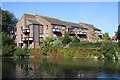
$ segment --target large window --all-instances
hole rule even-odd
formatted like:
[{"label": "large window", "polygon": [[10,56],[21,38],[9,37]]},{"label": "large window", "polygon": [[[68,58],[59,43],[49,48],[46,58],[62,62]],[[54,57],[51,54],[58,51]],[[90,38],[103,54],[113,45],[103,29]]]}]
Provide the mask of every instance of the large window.
[{"label": "large window", "polygon": [[43,26],[39,26],[39,33],[43,34]]}]

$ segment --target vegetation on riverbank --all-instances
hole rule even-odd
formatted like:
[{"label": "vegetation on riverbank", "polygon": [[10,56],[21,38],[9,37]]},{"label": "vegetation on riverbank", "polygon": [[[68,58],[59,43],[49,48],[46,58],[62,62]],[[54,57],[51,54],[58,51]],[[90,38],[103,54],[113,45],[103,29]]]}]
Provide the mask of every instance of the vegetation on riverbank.
[{"label": "vegetation on riverbank", "polygon": [[92,55],[93,55],[100,59],[100,58],[103,59],[113,59],[118,60],[120,57],[120,51],[118,47],[118,44],[116,43],[109,42],[111,43],[103,43],[101,46],[101,47],[95,49],[95,50]]},{"label": "vegetation on riverbank", "polygon": [[13,57],[16,58],[20,58],[18,57],[23,58],[29,56],[30,56],[30,52],[28,48],[27,47],[26,45],[24,48],[16,48],[16,50],[14,52]]},{"label": "vegetation on riverbank", "polygon": [[28,50],[27,46],[23,48],[16,48],[16,46],[14,42],[14,40],[12,36],[6,33],[2,33],[1,32],[0,37],[2,37],[2,44],[1,42],[2,48],[1,47],[2,51],[1,49],[2,53],[2,56],[5,57],[14,57],[15,58],[27,56],[29,55],[29,48]]},{"label": "vegetation on riverbank", "polygon": [[[68,42],[69,46],[66,48],[65,46],[67,45],[64,45],[64,48],[60,48],[58,44],[56,49],[54,46],[53,48],[54,42],[54,41],[58,40],[56,39],[48,38],[44,41],[48,42],[48,43],[40,48],[40,55],[43,56],[58,58],[89,58],[93,59],[91,58],[106,59],[113,59],[118,60],[120,57],[120,52],[118,48],[118,43],[114,43],[109,40],[110,41],[98,42],[94,43],[88,42],[81,42],[76,38],[78,37],[74,37],[74,39],[73,37],[69,43]],[[62,39],[61,42],[62,44]]]},{"label": "vegetation on riverbank", "polygon": [[116,59],[116,60],[120,58],[120,53],[118,52],[120,52],[118,48],[118,43],[108,42],[99,42],[95,43],[87,42],[83,42],[79,41],[77,37],[72,38],[70,42],[67,44],[62,43],[64,39],[65,38],[56,39],[58,38],[46,38],[41,45],[40,49],[36,50],[36,52],[34,52],[34,49],[29,50],[27,46],[23,48],[16,48],[12,38],[11,35],[4,33],[2,33],[2,38],[3,40],[2,47],[3,45],[2,50],[3,54],[2,52],[3,57],[12,56],[10,57],[19,58],[31,56],[36,57],[36,56],[39,57],[44,57],[61,58],[89,58],[91,59],[97,57],[99,59]]},{"label": "vegetation on riverbank", "polygon": [[13,38],[11,37],[12,36],[6,33],[2,33],[1,32],[0,37],[2,37],[2,44],[1,42],[2,48],[2,56],[13,56],[13,53],[15,49],[15,46]]}]

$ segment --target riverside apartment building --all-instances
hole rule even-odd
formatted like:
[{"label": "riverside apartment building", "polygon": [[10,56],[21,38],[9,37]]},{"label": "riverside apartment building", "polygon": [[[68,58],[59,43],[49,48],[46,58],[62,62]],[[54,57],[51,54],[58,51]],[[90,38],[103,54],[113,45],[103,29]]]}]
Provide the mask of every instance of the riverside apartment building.
[{"label": "riverside apartment building", "polygon": [[80,40],[85,41],[95,42],[96,39],[101,40],[102,38],[101,30],[97,28],[96,29],[93,25],[81,22],[82,23],[79,23],[69,22],[58,19],[50,17],[38,15],[24,14],[18,22],[16,26],[15,37],[16,35],[15,42],[17,45],[17,47],[21,48],[25,46],[26,45],[30,48],[39,48],[41,42],[47,37],[64,37],[66,31],[67,32],[68,32],[71,37],[77,35]]}]

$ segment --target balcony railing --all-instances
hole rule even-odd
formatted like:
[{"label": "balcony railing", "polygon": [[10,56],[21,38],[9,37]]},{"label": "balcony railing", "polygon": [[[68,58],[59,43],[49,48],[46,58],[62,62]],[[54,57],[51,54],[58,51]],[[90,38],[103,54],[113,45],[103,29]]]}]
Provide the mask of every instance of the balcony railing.
[{"label": "balcony railing", "polygon": [[77,32],[78,35],[87,35],[87,32]]},{"label": "balcony railing", "polygon": [[31,37],[27,38],[29,37],[24,37],[20,40],[25,41],[33,41],[33,38]]},{"label": "balcony railing", "polygon": [[29,41],[33,41],[33,38],[31,37],[29,37]]},{"label": "balcony railing", "polygon": [[101,40],[102,39],[102,35],[104,34],[100,33],[99,32],[98,36]]},{"label": "balcony railing", "polygon": [[104,34],[100,33],[99,32],[98,36],[102,36]]},{"label": "balcony railing", "polygon": [[30,31],[30,29],[24,29],[21,31],[25,34],[28,34]]},{"label": "balcony railing", "polygon": [[59,33],[60,31],[60,29],[58,28],[53,28],[52,32],[53,30],[54,34],[55,32]]}]

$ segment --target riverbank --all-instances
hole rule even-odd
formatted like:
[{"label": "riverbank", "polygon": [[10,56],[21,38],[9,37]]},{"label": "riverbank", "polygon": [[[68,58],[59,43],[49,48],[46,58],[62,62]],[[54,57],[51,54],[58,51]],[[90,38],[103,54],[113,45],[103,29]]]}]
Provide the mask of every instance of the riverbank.
[{"label": "riverbank", "polygon": [[[32,57],[37,58],[41,57],[54,58],[75,58],[73,59],[77,58],[81,59],[79,58],[84,59],[107,59],[109,58],[105,58],[102,54],[102,57],[100,54],[102,53],[97,53],[95,52],[99,49],[97,48],[51,48],[45,53],[41,53],[40,49],[32,49],[30,50]],[[120,55],[117,54],[117,59],[113,56],[112,55],[113,58],[111,59],[116,60],[120,60]]]},{"label": "riverbank", "polygon": [[46,56],[46,57],[59,58],[92,58],[90,57],[95,49],[96,48],[51,48],[45,53],[40,53],[40,50],[38,49],[32,49],[30,50],[32,55],[35,57]]}]

